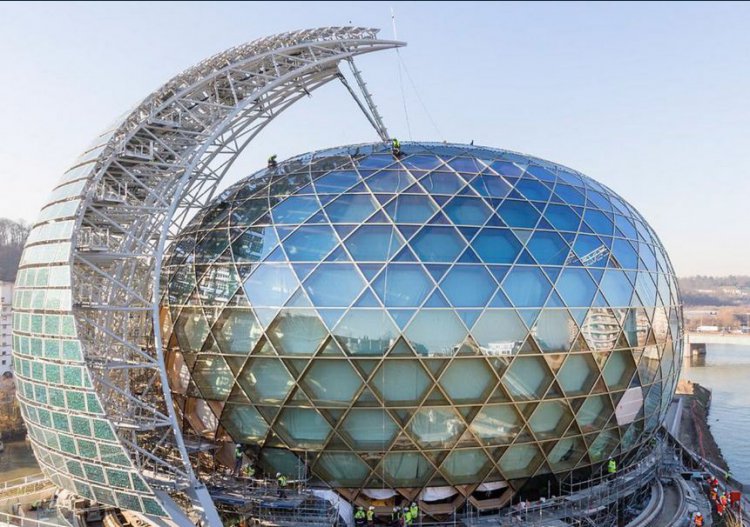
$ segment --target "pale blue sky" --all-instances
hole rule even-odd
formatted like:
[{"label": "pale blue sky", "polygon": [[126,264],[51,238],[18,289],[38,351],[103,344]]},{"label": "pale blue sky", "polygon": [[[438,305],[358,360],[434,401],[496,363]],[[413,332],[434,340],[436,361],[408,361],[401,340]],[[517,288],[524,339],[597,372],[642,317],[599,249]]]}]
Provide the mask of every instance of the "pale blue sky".
[{"label": "pale blue sky", "polygon": [[[436,132],[407,81],[405,89],[412,138],[467,142],[516,150],[568,165],[610,186],[637,207],[652,224],[669,251],[678,274],[750,274],[748,151],[750,146],[750,4],[708,3],[396,3],[262,3],[0,4],[0,95],[3,107],[0,134],[0,216],[33,220],[55,180],[99,130],[179,71],[212,54],[251,39],[291,29],[350,23],[382,28],[381,37],[392,38],[390,10],[396,11],[399,37],[410,44],[400,52],[438,128]],[[324,147],[377,139],[341,86],[331,83],[272,124],[241,163],[245,175],[260,167],[270,151],[282,157]],[[409,139],[394,52],[366,56],[359,62],[393,136]]]}]

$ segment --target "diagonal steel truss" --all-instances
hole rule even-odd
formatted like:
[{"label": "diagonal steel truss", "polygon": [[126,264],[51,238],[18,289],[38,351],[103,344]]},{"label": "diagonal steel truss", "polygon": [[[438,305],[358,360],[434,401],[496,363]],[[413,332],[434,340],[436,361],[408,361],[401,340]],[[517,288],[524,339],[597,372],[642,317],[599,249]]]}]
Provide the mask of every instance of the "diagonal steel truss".
[{"label": "diagonal steel truss", "polygon": [[[341,78],[339,63],[365,53],[403,46],[401,42],[378,40],[375,28],[330,27],[287,33],[263,39],[225,51],[176,76],[134,109],[104,141],[89,152],[97,157],[97,168],[87,181],[72,240],[73,310],[85,356],[96,390],[125,450],[167,510],[180,514],[168,495],[189,497],[208,525],[220,525],[219,517],[203,484],[196,478],[175,414],[163,360],[159,309],[161,265],[165,247],[197,209],[206,205],[238,155],[277,115],[303,97],[332,80]],[[355,67],[357,82],[370,109],[366,114],[382,138],[387,132]]]}]

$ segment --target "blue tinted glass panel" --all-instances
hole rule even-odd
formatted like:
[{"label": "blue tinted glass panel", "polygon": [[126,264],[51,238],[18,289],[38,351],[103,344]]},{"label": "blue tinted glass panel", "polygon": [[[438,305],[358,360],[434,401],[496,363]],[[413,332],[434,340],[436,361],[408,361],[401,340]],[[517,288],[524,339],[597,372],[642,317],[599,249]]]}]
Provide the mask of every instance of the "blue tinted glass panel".
[{"label": "blue tinted glass panel", "polygon": [[555,193],[560,197],[567,203],[583,206],[585,203],[585,199],[583,195],[577,190],[571,187],[564,185],[558,184],[555,188]]},{"label": "blue tinted glass panel", "polygon": [[511,227],[525,227],[530,228],[535,226],[540,216],[538,211],[528,202],[512,200],[507,200],[502,203],[498,209],[499,216]]},{"label": "blue tinted glass panel", "polygon": [[602,291],[612,307],[629,307],[633,288],[623,272],[610,269],[606,271],[600,285]]},{"label": "blue tinted glass panel", "polygon": [[375,209],[373,201],[367,194],[345,194],[338,198],[330,204],[325,207],[327,213],[332,223],[357,223],[362,221],[373,213]]},{"label": "blue tinted glass panel", "polygon": [[346,314],[338,324],[333,333],[348,352],[353,355],[372,356],[379,356],[384,354],[391,346],[397,335],[397,330],[385,311],[369,309],[353,309]]},{"label": "blue tinted glass panel", "polygon": [[550,189],[539,181],[523,178],[525,179],[520,179],[516,185],[516,189],[525,197],[530,200],[539,201],[548,201],[551,194]]},{"label": "blue tinted glass panel", "polygon": [[580,224],[580,217],[569,207],[565,205],[550,204],[545,211],[545,217],[555,229],[566,231],[577,231]]},{"label": "blue tinted glass panel", "polygon": [[458,225],[473,225],[480,226],[484,224],[492,212],[481,199],[466,197],[456,197],[447,204],[444,208],[445,213]]},{"label": "blue tinted glass panel", "polygon": [[429,226],[422,229],[414,238],[411,242],[412,247],[422,261],[429,262],[452,262],[460,253],[465,246],[465,242],[453,227],[447,227]]},{"label": "blue tinted glass panel", "polygon": [[290,261],[319,261],[336,245],[337,239],[333,231],[330,227],[322,225],[304,225],[296,230],[295,232],[282,242]]},{"label": "blue tinted glass panel", "polygon": [[314,184],[318,193],[337,193],[342,192],[360,182],[361,180],[356,172],[352,171],[334,171],[316,180]]},{"label": "blue tinted glass panel", "polygon": [[503,283],[503,289],[512,302],[518,307],[539,307],[543,306],[551,287],[548,281],[540,269],[536,267],[516,267],[508,273]]},{"label": "blue tinted glass panel", "polygon": [[453,173],[437,171],[429,174],[420,181],[424,188],[429,192],[433,194],[453,194],[465,185],[465,181],[455,174]]},{"label": "blue tinted glass panel", "polygon": [[483,266],[469,265],[459,266],[453,267],[441,284],[441,288],[451,303],[456,307],[484,307],[487,302],[496,289],[496,284],[487,271]]},{"label": "blue tinted glass panel", "polygon": [[613,235],[613,224],[607,216],[601,212],[590,209],[587,209],[584,215],[584,219],[586,222],[596,233],[608,236]]},{"label": "blue tinted glass panel", "polygon": [[392,220],[398,223],[423,223],[433,215],[437,209],[433,202],[427,196],[401,195],[389,203],[385,208]]},{"label": "blue tinted glass panel", "polygon": [[520,243],[510,230],[506,229],[499,229],[485,228],[472,241],[471,246],[482,259],[486,263],[513,263],[518,255],[522,247]]},{"label": "blue tinted glass panel", "polygon": [[321,264],[306,281],[304,285],[313,303],[319,307],[348,307],[364,288],[365,283],[354,266],[347,264]]},{"label": "blue tinted glass panel", "polygon": [[568,268],[564,269],[556,285],[556,289],[561,296],[566,305],[570,307],[589,307],[596,291],[596,286],[587,272],[583,269]]},{"label": "blue tinted glass panel", "polygon": [[511,190],[511,186],[502,178],[492,175],[488,175],[481,175],[472,180],[471,185],[479,194],[486,197],[503,198],[509,194]]},{"label": "blue tinted glass panel", "polygon": [[632,239],[637,240],[637,232],[634,225],[631,221],[624,217],[619,215],[615,215],[615,221],[616,225],[624,235],[626,237]]},{"label": "blue tinted glass panel", "polygon": [[411,264],[391,264],[377,277],[373,284],[374,289],[386,307],[418,307],[424,300],[433,287],[433,283],[419,265]]},{"label": "blue tinted glass panel", "polygon": [[272,216],[275,222],[279,224],[296,223],[301,223],[318,210],[319,206],[318,199],[314,196],[291,196],[272,209]]},{"label": "blue tinted glass panel", "polygon": [[401,163],[406,167],[421,170],[431,170],[443,163],[439,157],[428,155],[411,155],[406,158],[401,160]]},{"label": "blue tinted glass panel", "polygon": [[502,161],[496,161],[491,164],[491,167],[494,171],[503,176],[516,177],[520,177],[523,172],[523,170],[516,165],[510,162]]},{"label": "blue tinted glass panel", "polygon": [[245,293],[253,306],[274,307],[284,305],[298,285],[296,277],[287,264],[260,264],[244,283]]},{"label": "blue tinted glass panel", "polygon": [[395,255],[403,244],[401,237],[391,226],[381,225],[365,225],[360,228],[345,241],[345,245],[352,255],[353,258],[359,262],[374,261],[384,261],[389,259]]},{"label": "blue tinted glass panel", "polygon": [[630,243],[625,240],[619,239],[615,239],[613,245],[613,254],[620,266],[625,269],[638,269],[638,259],[635,251],[630,244]]},{"label": "blue tinted glass panel", "polygon": [[373,192],[399,192],[406,189],[414,183],[414,179],[405,171],[389,170],[377,173],[367,179],[367,184]]},{"label": "blue tinted glass panel", "polygon": [[537,231],[532,236],[527,245],[528,249],[539,264],[563,265],[569,253],[569,247],[559,235],[553,232]]}]

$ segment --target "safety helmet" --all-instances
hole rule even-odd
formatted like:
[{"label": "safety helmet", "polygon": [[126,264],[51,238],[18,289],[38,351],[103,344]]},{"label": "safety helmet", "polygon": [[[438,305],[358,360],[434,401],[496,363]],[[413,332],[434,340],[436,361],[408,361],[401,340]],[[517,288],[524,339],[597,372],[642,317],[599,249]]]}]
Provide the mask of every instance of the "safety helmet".
[{"label": "safety helmet", "polygon": [[399,507],[395,506],[394,505],[393,510],[394,512],[398,512],[399,511]]},{"label": "safety helmet", "polygon": [[411,506],[416,506],[416,504],[417,503],[413,502],[412,501]]},{"label": "safety helmet", "polygon": [[408,507],[403,507],[403,511],[408,511],[409,510]]},{"label": "safety helmet", "polygon": [[360,510],[364,510],[364,507],[361,505],[359,505],[358,508]]},{"label": "safety helmet", "polygon": [[236,444],[236,448],[241,448],[242,445],[238,443]]},{"label": "safety helmet", "polygon": [[375,507],[374,506],[370,506],[369,505],[368,510],[375,510]]},{"label": "safety helmet", "polygon": [[278,471],[276,474],[276,477],[280,477],[281,475],[280,471],[279,473]]}]

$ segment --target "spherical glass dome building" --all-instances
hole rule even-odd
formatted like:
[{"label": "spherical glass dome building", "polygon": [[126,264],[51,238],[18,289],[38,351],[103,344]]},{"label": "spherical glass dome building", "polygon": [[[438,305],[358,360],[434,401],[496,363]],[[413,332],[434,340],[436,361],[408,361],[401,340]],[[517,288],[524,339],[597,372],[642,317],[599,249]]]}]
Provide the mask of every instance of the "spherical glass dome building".
[{"label": "spherical glass dome building", "polygon": [[335,148],[296,157],[234,184],[190,223],[173,245],[163,272],[170,383],[186,429],[208,438],[249,445],[266,473],[307,474],[348,496],[429,498],[436,488],[441,500],[462,500],[473,491],[508,495],[539,476],[563,478],[578,468],[588,473],[610,457],[631,458],[655,431],[674,392],[681,359],[681,314],[675,275],[660,241],[640,214],[614,192],[582,174],[553,163],[507,151],[464,145],[405,143],[398,159],[383,143]]}]

